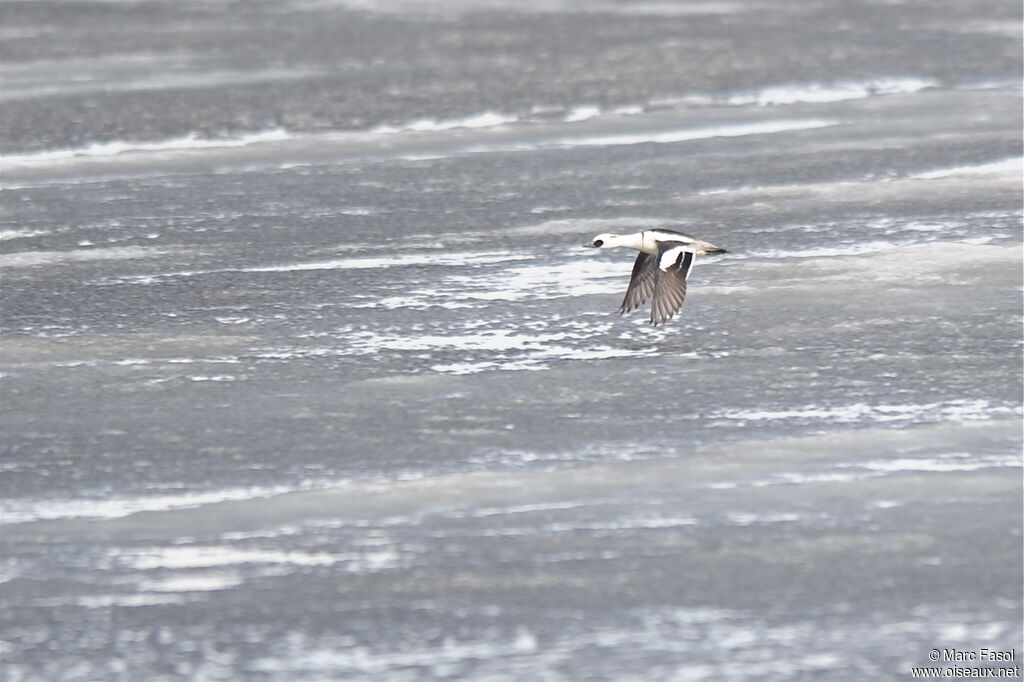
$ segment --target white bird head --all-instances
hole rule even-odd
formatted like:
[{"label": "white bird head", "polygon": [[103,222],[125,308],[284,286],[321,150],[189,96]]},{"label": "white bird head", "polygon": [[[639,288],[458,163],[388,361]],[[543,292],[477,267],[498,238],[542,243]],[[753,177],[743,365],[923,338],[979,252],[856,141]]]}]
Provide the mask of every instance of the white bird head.
[{"label": "white bird head", "polygon": [[583,245],[584,247],[597,248],[610,248],[621,245],[617,241],[621,239],[620,235],[605,233],[596,235],[591,242]]}]

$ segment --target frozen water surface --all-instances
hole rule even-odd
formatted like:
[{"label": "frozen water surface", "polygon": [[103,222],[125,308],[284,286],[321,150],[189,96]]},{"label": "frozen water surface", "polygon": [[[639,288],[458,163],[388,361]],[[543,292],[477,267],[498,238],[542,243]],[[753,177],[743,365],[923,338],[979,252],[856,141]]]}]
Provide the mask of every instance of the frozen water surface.
[{"label": "frozen water surface", "polygon": [[[2,449],[0,460],[0,679],[16,681],[173,680],[902,680],[935,649],[1018,650],[1021,637],[1021,119],[1019,7],[1007,3],[444,1],[299,0],[283,3],[68,2],[0,3],[0,213]],[[655,329],[642,311],[616,315],[633,264],[630,252],[581,249],[593,235],[661,227],[692,233],[730,250],[698,261],[681,315]]]}]

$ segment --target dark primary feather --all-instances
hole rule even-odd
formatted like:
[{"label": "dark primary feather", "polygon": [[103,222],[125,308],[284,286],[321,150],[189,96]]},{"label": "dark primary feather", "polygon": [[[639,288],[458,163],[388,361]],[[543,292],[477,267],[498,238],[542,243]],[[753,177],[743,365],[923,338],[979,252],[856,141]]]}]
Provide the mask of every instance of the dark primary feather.
[{"label": "dark primary feather", "polygon": [[[693,251],[682,251],[673,264],[663,271],[659,269],[659,273],[653,294],[650,321],[654,326],[671,319],[680,308],[685,298],[687,289],[687,278],[693,262],[694,255]],[[668,244],[661,247],[659,256],[653,258],[659,259],[667,251],[680,246],[679,244]]]},{"label": "dark primary feather", "polygon": [[640,252],[637,257],[633,268],[629,285],[619,310],[621,315],[639,307],[648,300],[654,291],[660,271],[658,267],[658,256]]}]

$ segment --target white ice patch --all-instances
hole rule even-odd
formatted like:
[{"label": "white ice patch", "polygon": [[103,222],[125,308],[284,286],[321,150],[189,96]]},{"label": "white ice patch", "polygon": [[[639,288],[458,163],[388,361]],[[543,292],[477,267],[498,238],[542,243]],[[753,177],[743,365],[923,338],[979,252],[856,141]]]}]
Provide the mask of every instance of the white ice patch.
[{"label": "white ice patch", "polygon": [[384,125],[376,128],[371,132],[386,134],[409,132],[436,132],[457,129],[475,129],[495,127],[516,122],[520,120],[518,116],[506,115],[493,112],[484,112],[479,114],[457,119],[440,120],[430,119],[423,119],[397,126],[390,126]]},{"label": "white ice patch", "polygon": [[870,470],[890,473],[903,472],[942,472],[973,471],[988,468],[1001,468],[1006,467],[1019,468],[1023,466],[1020,456],[973,456],[969,454],[955,454],[938,458],[899,458],[887,460],[876,460],[850,465]]},{"label": "white ice patch", "polygon": [[994,405],[986,400],[953,400],[939,403],[899,405],[870,405],[863,403],[830,407],[808,406],[784,410],[727,410],[709,415],[715,418],[749,421],[797,420],[804,421],[822,421],[838,423],[878,422],[951,421],[970,421],[1002,418],[1014,414],[1019,414],[1020,410],[1012,407]]},{"label": "white ice patch", "polygon": [[601,108],[596,106],[580,106],[571,110],[563,117],[563,121],[567,123],[584,121],[601,115]]},{"label": "white ice patch", "polygon": [[[435,307],[458,309],[477,307],[483,302],[537,300],[593,294],[616,294],[624,290],[630,271],[630,263],[615,263],[592,258],[578,258],[553,265],[526,265],[497,268],[482,268],[477,273],[445,276],[432,288],[418,288],[414,291],[354,305],[355,307],[393,309],[424,309]],[[528,256],[511,260],[526,260]]]},{"label": "white ice patch", "polygon": [[494,370],[506,371],[527,370],[541,370],[547,367],[546,363],[552,360],[596,360],[623,357],[631,357],[648,354],[647,350],[643,351],[602,346],[585,349],[576,349],[556,346],[540,350],[530,348],[527,356],[518,360],[509,360],[454,363],[432,365],[430,369],[441,374],[465,375]]},{"label": "white ice patch", "polygon": [[505,232],[526,235],[581,234],[595,234],[620,228],[624,231],[632,232],[660,227],[675,226],[682,224],[677,218],[637,217],[604,218],[574,218],[550,220],[535,224],[508,228]]},{"label": "white ice patch", "polygon": [[627,262],[618,263],[588,258],[581,258],[551,265],[530,265],[508,268],[485,277],[455,276],[451,278],[465,293],[466,297],[484,300],[507,300],[540,299],[597,294],[614,293],[624,289],[625,283],[622,278],[628,278],[631,265]]},{"label": "white ice patch", "polygon": [[564,532],[591,531],[628,531],[638,529],[658,529],[673,528],[698,525],[698,520],[690,516],[669,517],[661,516],[622,518],[609,521],[554,523],[543,526],[543,532],[559,533]]},{"label": "white ice patch", "polygon": [[[841,236],[855,229],[879,238],[853,243],[848,239],[831,238],[832,245],[800,248],[741,250],[722,257],[726,260],[739,260],[749,258],[824,258],[888,253],[908,249],[937,248],[937,241],[950,246],[961,245],[984,245],[1007,240],[1019,233],[1020,217],[1016,212],[977,211],[963,214],[957,217],[933,221],[926,221],[909,218],[878,218],[867,220],[824,222],[775,226],[770,230],[773,235],[788,231],[815,235],[815,241],[823,241],[817,234]],[[964,260],[964,253],[957,252],[956,257],[947,261],[949,265]],[[984,225],[992,231],[979,232],[978,225]],[[926,256],[932,259],[941,254],[937,251]]]},{"label": "white ice patch", "polygon": [[468,351],[475,350],[500,351],[530,349],[543,349],[548,343],[569,338],[569,333],[532,334],[518,333],[513,330],[502,330],[498,329],[458,335],[421,335],[417,336],[399,335],[385,335],[372,332],[358,332],[352,336],[361,340],[361,345],[368,350],[377,349],[407,350],[455,349]]},{"label": "white ice patch", "polygon": [[0,500],[0,525],[45,520],[84,518],[98,518],[107,519],[124,517],[138,512],[159,511],[196,507],[223,502],[269,497],[301,489],[312,489],[319,486],[311,484],[303,484],[296,487],[278,486],[228,489],[210,492],[187,492],[173,495],[165,494],[103,499],[85,499],[52,501],[34,500]]},{"label": "white ice patch", "polygon": [[[714,127],[687,128],[660,132],[640,132],[629,134],[616,134],[568,137],[521,146],[524,149],[567,148],[590,146],[620,146],[650,143],[673,143],[722,137],[736,137],[821,128],[839,125],[838,120],[806,119],[804,120],[786,120],[745,123]],[[491,149],[479,148],[481,152]]]},{"label": "white ice patch", "polygon": [[705,484],[698,487],[716,490],[731,490],[747,488],[758,488],[791,485],[850,482],[883,475],[877,472],[847,470],[842,472],[824,472],[800,473],[790,472],[778,474],[769,478],[749,481],[730,481]]},{"label": "white ice patch", "polygon": [[199,358],[181,357],[161,357],[139,358],[132,357],[115,359],[107,358],[95,358],[84,360],[69,360],[44,363],[48,366],[66,368],[115,366],[120,367],[165,365],[212,364],[241,364],[241,359],[237,357],[222,356],[222,357]]},{"label": "white ice patch", "polygon": [[79,148],[23,154],[0,155],[0,164],[9,165],[28,165],[45,164],[83,157],[94,157],[111,156],[125,153],[163,151],[178,151],[245,146],[262,142],[281,141],[296,137],[287,131],[278,128],[264,131],[217,139],[202,138],[195,134],[154,142],[115,141],[90,145]]},{"label": "white ice patch", "polygon": [[225,545],[219,546],[196,546],[156,547],[117,553],[116,560],[138,570],[211,568],[249,564],[287,564],[305,566],[331,565],[351,558],[344,555],[298,551],[289,551],[237,548]]},{"label": "white ice patch", "polygon": [[733,105],[745,105],[754,104],[759,106],[786,105],[801,103],[825,103],[858,99],[874,96],[916,92],[937,86],[938,82],[932,79],[908,77],[906,78],[882,78],[865,81],[847,82],[840,82],[832,84],[798,84],[773,86],[751,92],[737,94],[726,98],[726,103]]},{"label": "white ice patch", "polygon": [[43,230],[21,229],[10,229],[8,230],[0,230],[0,241],[28,238],[50,234],[52,234],[48,231]]},{"label": "white ice patch", "polygon": [[174,576],[162,579],[142,581],[139,586],[140,591],[149,592],[198,592],[217,591],[239,586],[243,581],[241,577],[231,572],[207,574]]},{"label": "white ice patch", "polygon": [[800,514],[794,513],[777,513],[761,514],[741,512],[734,512],[726,515],[726,520],[733,525],[746,526],[763,524],[786,523],[798,521],[804,517]]},{"label": "white ice patch", "polygon": [[527,514],[540,511],[562,510],[584,508],[594,503],[591,502],[557,502],[553,503],[547,503],[516,505],[505,507],[491,507],[449,512],[444,515],[460,518],[481,518],[493,516],[501,516],[519,514]]},{"label": "white ice patch", "polygon": [[[749,481],[734,481],[713,483],[702,486],[711,489],[733,489],[830,483],[843,483],[881,477],[906,472],[928,472],[945,473],[975,471],[992,468],[1022,468],[1022,460],[1019,454],[975,455],[963,453],[953,453],[936,457],[898,457],[891,459],[870,460],[865,462],[846,462],[837,464],[834,470],[803,472],[787,472],[774,475],[769,478]],[[882,501],[870,505],[875,509],[885,509],[900,506],[900,502]]]},{"label": "white ice patch", "polygon": [[[536,637],[527,630],[520,628],[515,637],[498,642],[461,642],[453,637],[444,637],[437,645],[423,648],[407,648],[401,651],[382,652],[367,646],[340,646],[329,648],[311,647],[295,651],[286,658],[265,657],[253,660],[249,667],[262,673],[289,673],[298,679],[323,678],[311,673],[322,672],[338,679],[397,679],[388,672],[407,670],[448,670],[463,667],[469,662],[503,661],[507,665],[511,659],[535,654],[539,648]],[[296,639],[297,645],[303,639]]]},{"label": "white ice patch", "polygon": [[481,362],[461,362],[457,363],[437,364],[430,367],[433,371],[444,374],[459,375],[468,375],[498,369],[499,363],[491,361],[485,361]]},{"label": "white ice patch", "polygon": [[412,254],[395,254],[388,256],[378,257],[349,258],[326,261],[320,261],[224,270],[234,272],[284,272],[314,270],[349,269],[361,269],[424,265],[464,266],[470,267],[474,265],[526,260],[533,257],[528,255],[518,255],[511,252],[451,252],[438,250],[433,252],[423,251]]},{"label": "white ice patch", "polygon": [[125,594],[93,595],[78,597],[73,599],[39,605],[60,606],[70,604],[85,608],[107,609],[114,607],[142,607],[175,604],[180,604],[188,599],[183,595],[170,593],[142,593],[140,594]]},{"label": "white ice patch", "polygon": [[654,352],[653,348],[634,348],[616,347],[594,342],[593,337],[604,333],[604,327],[591,327],[579,322],[565,324],[570,330],[548,333],[527,333],[521,330],[501,329],[489,329],[449,335],[415,335],[383,334],[375,332],[356,332],[346,336],[350,345],[345,354],[376,354],[385,351],[408,352],[459,352],[465,359],[456,362],[436,363],[430,366],[431,371],[449,374],[469,374],[494,370],[543,370],[549,362],[556,360],[591,360],[641,356]]},{"label": "white ice patch", "polygon": [[116,260],[142,258],[160,255],[165,252],[155,247],[125,246],[127,247],[87,248],[70,251],[29,251],[0,255],[0,267],[24,267],[56,264],[73,261]]},{"label": "white ice patch", "polygon": [[[287,650],[268,652],[250,662],[250,669],[274,678],[388,680],[412,679],[407,671],[431,671],[433,678],[454,677],[456,672],[472,669],[473,680],[566,680],[565,670],[585,670],[596,652],[629,652],[631,658],[647,657],[675,659],[689,655],[696,640],[716,642],[724,662],[697,662],[682,667],[669,665],[675,674],[663,675],[664,667],[648,666],[656,673],[612,677],[631,680],[670,679],[679,682],[751,679],[750,660],[758,660],[758,679],[821,679],[838,670],[856,667],[855,656],[841,653],[843,636],[865,642],[893,641],[889,632],[879,633],[879,624],[865,625],[851,634],[842,633],[822,638],[820,621],[812,620],[775,624],[751,618],[751,614],[733,610],[655,606],[623,610],[624,624],[572,628],[539,637],[523,627],[511,633],[482,627],[470,634],[454,635],[397,650],[386,650],[361,644],[349,636],[325,642],[323,636],[304,635],[291,638]],[[765,650],[780,651],[804,642],[814,643],[787,656],[765,656]],[[937,625],[921,639],[943,641]],[[441,613],[445,605],[430,601],[420,606]],[[961,641],[969,641],[977,629],[965,626]],[[494,613],[481,610],[481,614],[493,617]]]},{"label": "white ice patch", "polygon": [[[219,139],[202,138],[195,134],[159,141],[115,141],[69,149],[2,156],[0,164],[29,171],[56,167],[61,170],[101,165],[131,176],[140,172],[139,156],[120,159],[121,155],[138,154],[155,168],[170,163],[182,163],[185,153],[222,148],[239,148],[218,153],[224,168],[256,168],[268,165],[279,168],[334,163],[341,159],[363,158],[367,155],[416,162],[483,153],[507,153],[573,149],[581,147],[683,142],[703,139],[779,133],[839,125],[838,121],[814,119],[761,121],[709,127],[705,126],[617,133],[566,134],[567,129],[587,125],[578,122],[594,117],[593,108],[578,109],[568,115],[576,121],[541,128],[536,140],[524,141],[519,135],[511,139],[503,126],[517,122],[527,124],[518,117],[489,112],[460,119],[415,121],[400,127],[381,127],[366,131],[343,131],[298,135],[280,128]],[[609,115],[642,113],[643,108],[634,105],[608,110]],[[263,144],[275,149],[274,162],[266,159]],[[202,158],[189,154],[190,164],[202,164]],[[401,134],[424,136],[402,140]]]},{"label": "white ice patch", "polygon": [[969,176],[978,175],[1006,175],[1019,177],[1024,176],[1024,157],[1012,157],[1005,159],[982,164],[954,167],[916,174],[911,177],[922,179],[937,179],[965,175]]},{"label": "white ice patch", "polygon": [[[454,252],[436,249],[407,254],[395,254],[377,257],[357,257],[253,267],[171,272],[148,275],[128,276],[98,280],[93,283],[106,284],[155,284],[168,280],[222,273],[278,273],[329,270],[367,269],[423,265],[460,266],[470,269],[480,265],[529,260],[534,256],[503,251],[477,252]],[[379,307],[374,304],[363,307]],[[397,299],[404,300],[404,296]]]}]

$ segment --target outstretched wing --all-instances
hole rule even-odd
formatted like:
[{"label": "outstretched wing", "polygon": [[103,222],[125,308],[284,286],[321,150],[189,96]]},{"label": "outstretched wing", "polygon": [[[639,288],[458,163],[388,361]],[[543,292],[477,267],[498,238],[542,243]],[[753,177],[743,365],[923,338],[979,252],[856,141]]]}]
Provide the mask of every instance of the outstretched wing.
[{"label": "outstretched wing", "polygon": [[640,252],[635,261],[629,285],[619,310],[620,314],[629,312],[639,307],[649,299],[654,291],[660,272],[658,265],[658,256]]},{"label": "outstretched wing", "polygon": [[687,278],[693,266],[695,252],[691,246],[676,243],[663,245],[657,257],[657,266],[659,274],[654,288],[651,309],[650,323],[656,325],[666,322],[679,310],[686,296]]}]

